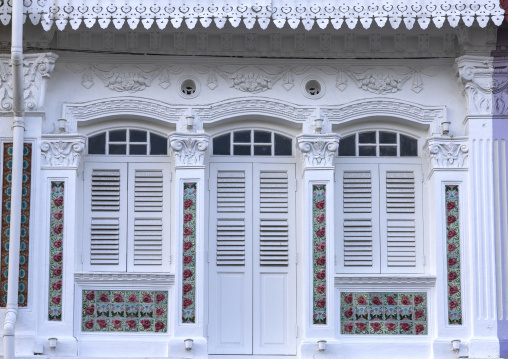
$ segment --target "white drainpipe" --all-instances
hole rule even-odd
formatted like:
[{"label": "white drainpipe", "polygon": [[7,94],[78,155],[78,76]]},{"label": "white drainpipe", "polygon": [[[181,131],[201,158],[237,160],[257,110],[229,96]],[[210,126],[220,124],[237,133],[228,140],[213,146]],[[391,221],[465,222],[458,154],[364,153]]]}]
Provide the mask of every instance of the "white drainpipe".
[{"label": "white drainpipe", "polygon": [[23,0],[12,0],[12,45],[11,49],[13,94],[13,144],[12,167],[11,200],[8,278],[8,287],[7,304],[3,327],[4,347],[3,359],[15,359],[15,328],[18,312],[19,259],[22,189],[23,154],[25,125],[24,118],[24,100],[23,96],[24,88],[23,61]]}]

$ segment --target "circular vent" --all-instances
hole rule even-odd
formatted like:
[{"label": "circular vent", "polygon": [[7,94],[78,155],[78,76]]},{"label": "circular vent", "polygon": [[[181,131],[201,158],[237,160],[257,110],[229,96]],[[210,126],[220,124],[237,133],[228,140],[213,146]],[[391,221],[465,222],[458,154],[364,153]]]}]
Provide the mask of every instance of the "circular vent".
[{"label": "circular vent", "polygon": [[181,91],[184,96],[193,96],[196,92],[197,89],[196,84],[193,80],[189,79],[186,80],[181,83]]},{"label": "circular vent", "polygon": [[325,91],[325,86],[323,81],[319,77],[311,76],[313,77],[308,77],[303,80],[301,84],[301,90],[304,96],[310,99],[316,99],[320,98],[324,95]]},{"label": "circular vent", "polygon": [[321,86],[318,81],[314,80],[311,80],[306,83],[305,89],[307,93],[311,96],[316,96],[320,94],[321,92]]}]

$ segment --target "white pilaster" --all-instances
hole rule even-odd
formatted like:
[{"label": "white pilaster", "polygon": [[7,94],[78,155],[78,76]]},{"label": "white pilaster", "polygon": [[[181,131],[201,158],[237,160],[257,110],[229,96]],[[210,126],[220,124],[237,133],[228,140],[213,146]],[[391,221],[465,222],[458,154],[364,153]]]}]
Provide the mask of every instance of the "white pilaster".
[{"label": "white pilaster", "polygon": [[[77,224],[82,217],[77,205],[79,194],[77,190],[78,170],[85,145],[85,137],[75,134],[59,134],[57,135],[42,135],[40,149],[42,174],[41,178],[42,190],[36,197],[41,212],[40,219],[44,218],[44,222],[37,225],[42,231],[36,235],[40,242],[38,249],[43,260],[39,263],[44,264],[36,272],[35,277],[38,284],[36,293],[34,294],[38,319],[38,342],[44,345],[44,353],[51,352],[48,346],[48,338],[58,338],[56,353],[63,356],[77,356],[77,341],[73,335],[75,314],[74,302],[74,275],[76,262],[77,244]],[[51,181],[65,181],[64,198],[63,249],[62,308],[62,321],[48,321],[49,288],[50,222]],[[34,148],[34,153],[39,154],[38,149]]]},{"label": "white pilaster", "polygon": [[[464,124],[468,126],[469,137],[470,165],[469,175],[470,187],[469,198],[470,210],[468,224],[469,239],[465,247],[471,266],[471,277],[467,279],[471,289],[472,298],[471,339],[469,345],[469,358],[483,358],[487,357],[498,358],[500,354],[497,327],[495,232],[493,177],[493,114],[505,112],[505,106],[502,93],[502,87],[506,85],[506,71],[502,69],[496,69],[493,65],[492,57],[464,56],[456,60],[460,82],[463,86],[463,94],[466,100],[467,113]],[[504,78],[501,82],[499,76]]]},{"label": "white pilaster", "polygon": [[[206,226],[205,201],[206,185],[204,160],[209,140],[209,135],[202,133],[174,133],[169,136],[170,144],[175,160],[175,173],[172,192],[176,195],[173,202],[172,212],[175,219],[173,235],[174,240],[173,247],[173,256],[175,279],[175,288],[173,301],[174,305],[173,331],[174,335],[169,344],[169,352],[171,357],[186,357],[190,354],[184,348],[184,339],[194,339],[192,352],[196,358],[207,357],[207,321],[205,297],[205,283],[207,283],[206,243],[205,230]],[[197,183],[196,199],[197,203],[196,214],[196,270],[195,323],[182,323],[182,281],[183,233],[184,183]]]},{"label": "white pilaster", "polygon": [[[339,135],[331,133],[329,134],[304,134],[297,137],[298,145],[303,163],[303,175],[304,225],[305,231],[301,248],[303,268],[305,277],[301,294],[303,298],[303,326],[304,330],[303,337],[305,338],[300,347],[301,358],[312,358],[317,349],[317,340],[327,340],[328,344],[327,354],[339,354],[337,343],[334,339],[337,319],[335,312],[336,303],[334,301],[334,255],[335,251],[334,236],[334,171],[334,160],[338,152]],[[313,267],[314,263],[313,252],[313,185],[326,185],[326,284],[326,324],[313,324]]]}]

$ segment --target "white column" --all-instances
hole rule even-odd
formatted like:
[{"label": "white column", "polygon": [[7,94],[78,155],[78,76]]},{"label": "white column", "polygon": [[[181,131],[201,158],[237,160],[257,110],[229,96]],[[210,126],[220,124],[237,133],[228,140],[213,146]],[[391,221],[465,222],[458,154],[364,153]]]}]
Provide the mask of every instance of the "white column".
[{"label": "white column", "polygon": [[[205,292],[207,276],[206,272],[207,266],[205,255],[206,241],[205,232],[207,216],[205,214],[205,196],[207,183],[205,179],[205,171],[204,160],[209,140],[209,135],[202,133],[179,133],[175,132],[169,136],[170,144],[175,160],[175,177],[173,181],[173,191],[175,195],[172,208],[175,221],[173,233],[174,242],[173,249],[173,258],[175,271],[174,312],[174,335],[169,344],[169,357],[189,357],[194,354],[196,358],[207,357],[207,333]],[[195,251],[195,319],[195,323],[184,323],[182,319],[183,301],[183,241],[184,235],[183,230],[184,220],[183,216],[184,206],[184,183],[196,183],[197,187],[196,200],[196,219],[195,238],[196,246]],[[192,354],[184,349],[184,339],[193,339],[193,345]]]},{"label": "white column", "polygon": [[[299,295],[303,300],[303,340],[300,349],[301,358],[312,358],[317,351],[317,342],[322,339],[327,341],[327,355],[340,354],[335,336],[337,318],[335,314],[334,265],[334,255],[335,251],[334,238],[334,160],[338,151],[339,138],[338,134],[304,134],[297,137],[298,144],[304,165],[303,182],[301,187],[303,191],[304,225],[305,229],[302,246],[298,250],[301,254],[301,262],[303,266],[303,280]],[[313,241],[314,229],[313,207],[315,206],[313,199],[313,185],[326,185],[326,191],[325,203],[326,219],[325,237],[326,241],[326,306],[320,309],[326,311],[326,324],[314,324],[314,257],[313,253],[314,247]]]},{"label": "white column", "polygon": [[[472,317],[473,293],[470,283],[473,272],[470,263],[470,250],[471,238],[468,226],[470,208],[468,204],[469,189],[468,184],[468,174],[469,150],[467,137],[434,136],[427,139],[424,149],[428,162],[427,175],[427,183],[429,187],[429,214],[431,232],[428,236],[431,240],[427,249],[427,265],[432,274],[436,275],[435,302],[435,315],[429,318],[429,323],[436,322],[437,334],[433,347],[434,357],[448,357],[452,347],[452,340],[461,340],[460,355],[466,355],[472,322]],[[457,185],[459,189],[459,206],[458,210],[459,238],[460,244],[459,248],[460,258],[459,263],[454,265],[449,271],[455,271],[460,268],[459,276],[460,280],[459,293],[449,298],[447,224],[445,189],[445,185]],[[462,325],[449,320],[450,302],[460,296],[460,306],[451,309],[462,313]],[[456,280],[451,285],[457,285]]]},{"label": "white column", "polygon": [[[48,345],[48,338],[57,338],[58,342],[56,351],[57,355],[70,356],[77,355],[77,340],[72,334],[74,330],[75,307],[74,288],[74,276],[77,254],[81,251],[77,248],[78,242],[77,224],[82,218],[81,209],[76,205],[80,196],[77,189],[78,171],[85,144],[85,137],[75,134],[63,134],[54,135],[43,135],[40,147],[42,175],[40,180],[41,186],[41,192],[36,196],[38,213],[37,217],[41,223],[37,223],[38,232],[35,238],[39,239],[36,250],[39,255],[38,266],[34,278],[37,283],[36,290],[34,294],[36,311],[38,317],[37,342],[44,345],[44,352],[50,352]],[[52,321],[48,319],[48,310],[51,299],[49,294],[50,282],[50,256],[50,232],[54,229],[50,227],[51,185],[53,181],[64,182],[62,247],[63,246],[61,304],[62,315],[60,321]],[[33,153],[37,153],[35,147]]]},{"label": "white column", "polygon": [[464,56],[456,60],[459,75],[459,79],[462,84],[468,112],[464,121],[469,130],[470,169],[469,174],[470,188],[469,197],[470,211],[468,220],[470,237],[465,250],[469,250],[468,259],[471,264],[472,274],[468,283],[471,287],[472,299],[472,316],[470,324],[471,334],[469,358],[498,358],[500,353],[497,331],[496,274],[494,196],[493,183],[493,114],[505,105],[496,98],[497,87],[502,85],[495,77],[503,72],[494,68],[492,57]]}]

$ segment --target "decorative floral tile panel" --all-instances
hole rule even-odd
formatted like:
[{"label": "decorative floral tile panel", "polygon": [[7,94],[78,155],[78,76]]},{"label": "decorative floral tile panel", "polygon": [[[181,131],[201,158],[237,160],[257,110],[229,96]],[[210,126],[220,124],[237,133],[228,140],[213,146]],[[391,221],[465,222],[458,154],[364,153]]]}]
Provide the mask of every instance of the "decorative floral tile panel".
[{"label": "decorative floral tile panel", "polygon": [[341,319],[341,334],[380,335],[424,335],[428,334],[427,314],[427,293],[421,293],[370,292],[370,293],[347,292],[341,294],[341,303],[340,307]]},{"label": "decorative floral tile panel", "polygon": [[[20,239],[20,258],[18,296],[18,303],[21,308],[27,306],[28,290],[28,273],[29,251],[29,230],[30,208],[31,178],[32,144],[25,143],[23,148],[22,203]],[[9,250],[11,198],[12,164],[13,147],[12,143],[4,143],[3,150],[2,216],[1,251],[1,263],[0,267],[1,275],[0,298],[0,307],[5,307],[7,302]]]},{"label": "decorative floral tile panel", "polygon": [[52,180],[51,185],[50,212],[50,247],[49,270],[49,290],[48,313],[48,319],[51,321],[62,321],[62,291],[63,269],[63,248],[64,202],[64,182],[53,182]]},{"label": "decorative floral tile panel", "polygon": [[182,294],[182,323],[195,323],[195,282],[196,260],[196,207],[197,183],[184,183],[183,206],[183,251]]},{"label": "decorative floral tile panel", "polygon": [[82,321],[81,328],[83,332],[142,332],[163,333],[167,332],[168,312],[168,291],[126,291],[90,290],[82,290]]},{"label": "decorative floral tile panel", "polygon": [[326,185],[313,185],[313,208],[312,212],[313,218],[313,324],[326,324],[326,236]]},{"label": "decorative floral tile panel", "polygon": [[459,185],[445,185],[446,215],[447,257],[447,271],[448,293],[448,323],[451,325],[462,325],[462,320],[461,284],[460,275],[460,248],[459,203]]}]

